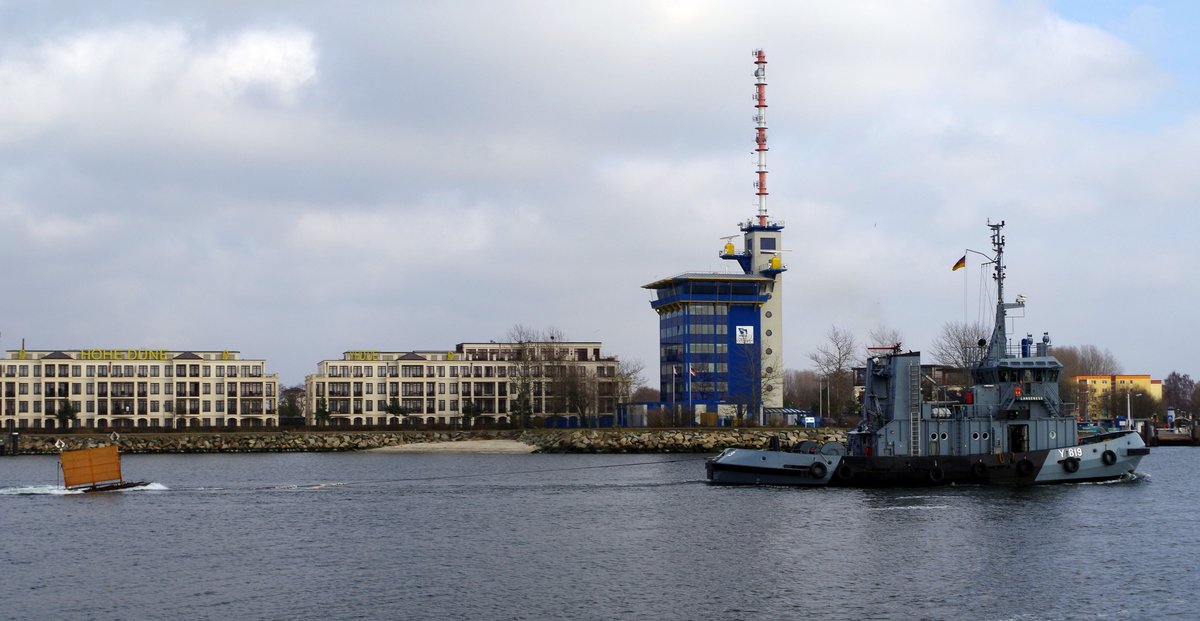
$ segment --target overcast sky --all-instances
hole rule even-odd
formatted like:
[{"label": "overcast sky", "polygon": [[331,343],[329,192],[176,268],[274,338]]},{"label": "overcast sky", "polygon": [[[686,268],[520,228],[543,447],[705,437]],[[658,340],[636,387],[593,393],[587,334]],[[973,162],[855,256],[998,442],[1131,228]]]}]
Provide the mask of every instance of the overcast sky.
[{"label": "overcast sky", "polygon": [[561,329],[570,339],[603,341],[608,353],[644,362],[649,383],[657,385],[657,318],[641,285],[683,271],[736,269],[717,258],[722,240],[755,211],[752,49],[768,53],[769,214],[785,222],[785,366],[802,370],[832,325],[865,337],[877,325],[901,331],[906,348],[927,350],[945,322],[987,319],[990,308],[977,255],[963,272],[949,269],[967,248],[989,252],[987,221],[1007,221],[1009,292],[1029,299],[1017,333],[1049,331],[1056,345],[1092,344],[1111,351],[1129,373],[1200,373],[1197,287],[1200,126],[1200,10],[1193,3],[921,1],[787,2],[7,2],[0,4],[0,348],[63,348],[232,349],[267,362],[289,386],[345,350],[445,349],[464,341],[502,340],[513,324]]}]

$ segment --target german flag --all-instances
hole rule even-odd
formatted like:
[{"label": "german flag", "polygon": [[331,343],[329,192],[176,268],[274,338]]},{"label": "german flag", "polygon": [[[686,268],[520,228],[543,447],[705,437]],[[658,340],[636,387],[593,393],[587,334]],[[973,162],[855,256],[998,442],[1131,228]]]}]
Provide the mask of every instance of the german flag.
[{"label": "german flag", "polygon": [[958,260],[952,267],[952,271],[956,271],[960,269],[965,268],[966,264],[966,257],[964,254],[963,257]]}]

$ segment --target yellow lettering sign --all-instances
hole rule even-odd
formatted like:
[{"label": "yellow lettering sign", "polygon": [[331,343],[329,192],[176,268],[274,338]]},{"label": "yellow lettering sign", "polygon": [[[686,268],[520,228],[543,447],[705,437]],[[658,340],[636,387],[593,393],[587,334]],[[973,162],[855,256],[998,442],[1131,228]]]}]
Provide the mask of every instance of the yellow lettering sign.
[{"label": "yellow lettering sign", "polygon": [[347,358],[345,359],[352,361],[376,361],[380,360],[379,352],[375,350],[360,350],[356,351],[350,351],[346,353]]},{"label": "yellow lettering sign", "polygon": [[169,360],[166,350],[148,349],[88,349],[80,351],[79,360],[128,360],[132,361]]}]

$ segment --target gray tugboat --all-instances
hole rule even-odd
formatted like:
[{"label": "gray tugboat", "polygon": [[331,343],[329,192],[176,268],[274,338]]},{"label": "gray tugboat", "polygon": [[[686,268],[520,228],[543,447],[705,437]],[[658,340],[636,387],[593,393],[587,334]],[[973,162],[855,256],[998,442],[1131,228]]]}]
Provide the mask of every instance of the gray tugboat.
[{"label": "gray tugboat", "polygon": [[829,443],[819,446],[809,442],[782,448],[776,439],[769,450],[729,448],[706,462],[708,480],[715,484],[882,487],[963,484],[1025,485],[1105,481],[1131,476],[1149,450],[1137,431],[1126,430],[1078,439],[1076,421],[1059,398],[1058,381],[1063,366],[1051,355],[1048,334],[1038,343],[1026,337],[1015,351],[1009,349],[1006,331],[1007,310],[1025,308],[1021,295],[1013,302],[1004,302],[1003,223],[990,224],[997,295],[995,326],[989,341],[980,340],[980,361],[970,369],[971,385],[964,390],[961,400],[943,401],[924,399],[921,388],[923,379],[919,352],[900,352],[898,347],[867,359],[861,423],[847,435],[847,445]]}]

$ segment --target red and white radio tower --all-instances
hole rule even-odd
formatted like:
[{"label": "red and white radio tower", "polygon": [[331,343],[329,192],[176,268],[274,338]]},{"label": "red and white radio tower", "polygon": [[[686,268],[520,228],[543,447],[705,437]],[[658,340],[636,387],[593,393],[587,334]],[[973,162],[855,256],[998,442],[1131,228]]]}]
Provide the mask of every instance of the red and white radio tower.
[{"label": "red and white radio tower", "polygon": [[766,133],[767,129],[766,112],[767,105],[765,92],[766,88],[766,65],[765,52],[760,49],[754,51],[756,68],[754,74],[756,81],[755,105],[758,111],[754,117],[756,125],[756,137],[758,161],[757,180],[756,184],[758,200],[758,218],[760,226],[767,226],[767,211],[766,202],[768,193],[766,178],[768,170],[766,166],[767,138]]}]

